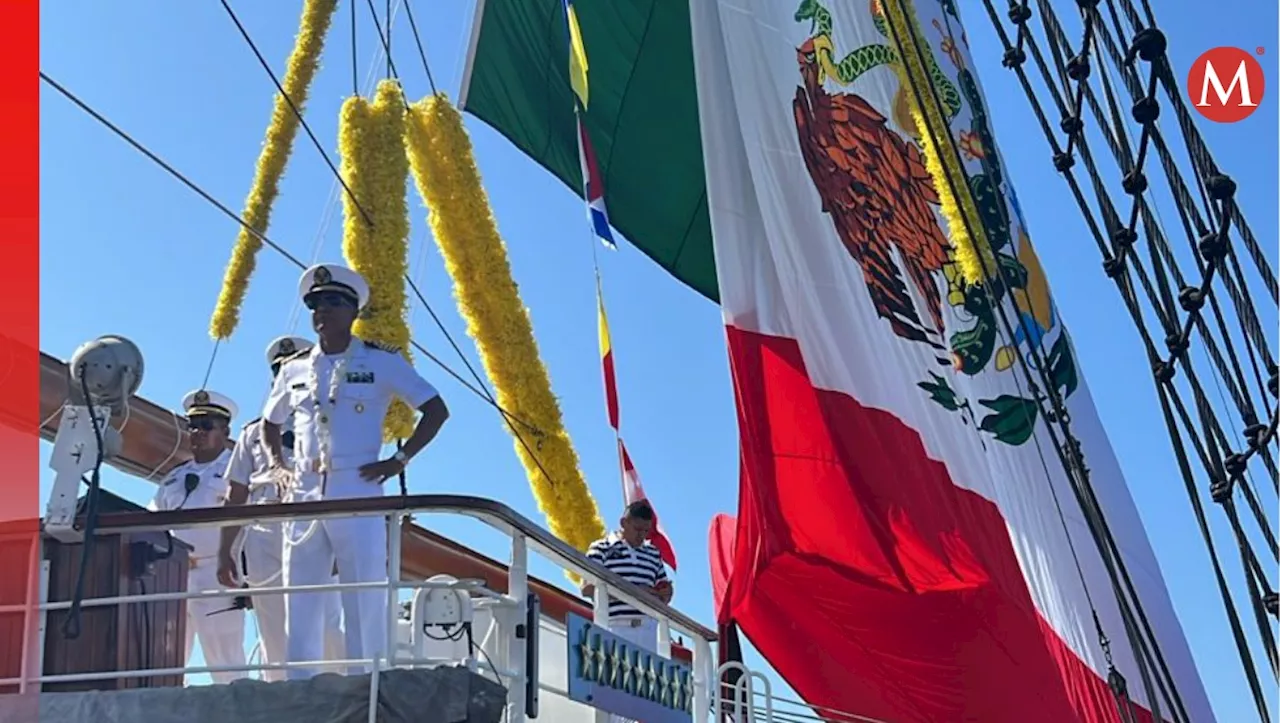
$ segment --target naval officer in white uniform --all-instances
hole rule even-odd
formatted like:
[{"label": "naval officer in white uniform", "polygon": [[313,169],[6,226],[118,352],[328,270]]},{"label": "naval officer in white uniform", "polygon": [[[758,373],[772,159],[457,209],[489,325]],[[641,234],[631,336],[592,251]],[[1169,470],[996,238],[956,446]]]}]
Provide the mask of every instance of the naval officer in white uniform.
[{"label": "naval officer in white uniform", "polygon": [[[228,587],[235,587],[245,583],[251,588],[284,586],[282,522],[276,521],[253,524],[245,528],[230,526],[222,528],[218,573],[219,582]],[[227,505],[270,504],[282,501],[281,482],[273,474],[262,437],[260,420],[255,419],[243,427],[232,452],[226,475],[229,485]],[[282,594],[256,594],[252,597],[264,662],[275,664],[287,662],[286,596]],[[341,627],[341,600],[339,592],[317,593],[324,598],[324,659],[337,660],[345,657],[345,643]],[[266,359],[274,379],[286,358],[311,350],[313,343],[300,337],[284,336],[272,341],[266,352]],[[292,424],[286,423],[284,429],[283,460],[289,467],[293,463]],[[285,680],[285,670],[264,671],[264,681]],[[242,558],[233,553],[238,536],[243,541]],[[331,575],[330,583],[338,581],[336,575]]]},{"label": "naval officer in white uniform", "polygon": [[[149,507],[157,512],[222,506],[229,488],[224,474],[232,453],[226,449],[232,419],[237,411],[236,405],[226,396],[207,390],[189,392],[181,403],[188,419],[191,460],[177,467],[166,476]],[[186,656],[189,666],[194,642],[198,638],[207,666],[245,666],[245,614],[243,609],[234,606],[234,593],[225,598],[202,598],[185,600],[187,613],[185,643]],[[174,536],[192,547],[187,588],[188,592],[227,589],[217,581],[217,559],[221,530],[214,528],[175,530]],[[215,672],[210,674],[215,683],[227,683],[246,676],[245,672]]]},{"label": "naval officer in white uniform", "polygon": [[[421,377],[401,354],[353,337],[352,325],[369,298],[369,284],[355,271],[333,263],[310,267],[301,277],[299,292],[311,315],[319,343],[309,351],[285,360],[264,409],[263,435],[272,467],[286,468],[282,450],[282,427],[292,415],[295,433],[293,499],[308,500],[382,496],[384,482],[404,470],[409,460],[434,438],[448,416],[447,406],[432,385]],[[290,586],[324,584],[336,563],[341,582],[374,582],[387,580],[387,530],[384,518],[364,516],[322,520],[313,534],[298,544],[285,544],[285,580]],[[343,609],[348,658],[376,658],[387,653],[388,608],[386,590],[343,592]],[[288,658],[292,663],[319,660],[322,652],[322,599],[313,593],[291,593],[288,600]],[[394,397],[422,412],[416,427],[400,451],[381,460],[383,419]],[[300,521],[286,525],[285,537],[296,540],[309,525]],[[290,679],[307,677],[314,671],[290,670]]]}]

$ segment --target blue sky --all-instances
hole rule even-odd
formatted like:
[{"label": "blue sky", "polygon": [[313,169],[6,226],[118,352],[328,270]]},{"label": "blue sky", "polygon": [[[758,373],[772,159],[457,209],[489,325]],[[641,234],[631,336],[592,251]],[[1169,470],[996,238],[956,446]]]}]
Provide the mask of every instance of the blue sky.
[{"label": "blue sky", "polygon": [[[46,87],[41,90],[42,349],[65,359],[79,343],[105,333],[124,334],[139,344],[148,358],[143,395],[170,407],[201,383],[212,347],[206,327],[238,227]],[[1219,720],[1249,720],[1252,708],[1204,551],[1181,485],[1139,343],[1064,184],[1050,166],[1049,151],[1013,75],[999,66],[1000,47],[976,2],[965,14],[969,38],[1012,178],[1097,403],[1151,538]],[[76,3],[75,12],[43,2],[41,68],[235,210],[241,209],[270,111],[274,88],[217,2],[154,2]],[[706,622],[712,621],[706,528],[713,514],[734,511],[738,468],[735,415],[719,311],[626,245],[617,254],[601,254],[620,389],[624,436],[681,559],[676,604]],[[573,441],[605,519],[616,519],[621,497],[613,439],[604,414],[596,342],[590,243],[579,200],[485,125],[467,118],[479,163]],[[1273,85],[1254,117],[1235,126],[1200,125],[1219,162],[1239,183],[1238,197],[1275,266],[1277,227],[1276,7],[1242,0],[1217,0],[1213,12],[1166,2],[1158,9],[1179,74],[1205,49],[1219,45],[1266,48],[1262,60]],[[540,520],[519,461],[495,411],[424,360],[418,366],[445,393],[454,415],[439,438],[409,469],[412,490],[462,492],[499,499]],[[305,316],[296,327],[296,268],[264,249],[235,335],[219,352],[209,385],[239,401],[245,421],[256,415],[268,386],[261,353],[271,338],[288,331],[308,332]],[[305,137],[299,136],[268,235],[301,259],[340,260],[341,211],[331,193],[333,175]],[[414,4],[436,82],[456,98],[473,2]],[[338,105],[352,88],[346,10],[338,14],[306,118],[334,159]],[[478,368],[416,193],[412,194],[411,268],[433,307]],[[236,2],[240,18],[278,73],[291,47],[301,2]],[[505,557],[502,538],[464,520],[427,517],[425,524],[494,557]],[[429,90],[403,21],[392,45],[410,97]],[[463,367],[420,306],[412,317],[414,336],[455,368]],[[140,502],[150,497],[151,485],[108,470],[104,484]],[[377,41],[362,3],[359,51],[362,78],[371,66]],[[1209,509],[1227,569],[1239,568],[1218,510]],[[1171,204],[1161,210],[1176,245],[1183,245]],[[554,582],[560,575],[545,566],[535,571]],[[1263,502],[1274,511],[1276,496],[1264,488]],[[1276,319],[1263,317],[1274,341]]]}]

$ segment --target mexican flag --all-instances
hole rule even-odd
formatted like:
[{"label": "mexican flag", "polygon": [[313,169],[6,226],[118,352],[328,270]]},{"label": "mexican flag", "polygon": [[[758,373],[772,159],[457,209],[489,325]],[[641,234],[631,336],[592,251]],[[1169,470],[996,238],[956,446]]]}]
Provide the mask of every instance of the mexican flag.
[{"label": "mexican flag", "polygon": [[[1215,720],[1164,582],[1073,352],[1000,157],[954,2],[775,0],[617,0],[575,4],[589,62],[591,104],[585,119],[606,178],[608,208],[616,230],[678,278],[722,304],[736,396],[742,455],[738,514],[713,526],[711,557],[721,623],[733,622],[807,703],[893,722],[1123,721],[1108,676],[1123,675],[1135,719]],[[481,2],[465,89],[465,109],[491,124],[573,189],[581,188],[560,0]],[[913,113],[919,98],[902,82],[898,31],[917,42],[1002,276],[995,281],[967,283],[957,268],[954,245]],[[1064,433],[1054,400],[1065,408],[1087,470],[1089,504],[1083,505],[1062,461]],[[909,27],[887,23],[880,2],[905,10]]]}]

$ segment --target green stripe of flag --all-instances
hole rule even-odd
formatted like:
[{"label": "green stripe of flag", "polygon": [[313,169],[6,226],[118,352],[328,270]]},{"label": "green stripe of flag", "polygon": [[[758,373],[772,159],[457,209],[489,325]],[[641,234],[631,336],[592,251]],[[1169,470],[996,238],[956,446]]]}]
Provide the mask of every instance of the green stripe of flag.
[{"label": "green stripe of flag", "polygon": [[[681,0],[614,0],[574,3],[590,65],[591,103],[583,118],[599,158],[611,223],[627,240],[684,283],[714,301],[718,299],[698,120],[688,3]],[[463,109],[492,127],[580,196],[582,185],[568,65],[568,37],[561,0],[480,0],[462,95]]]}]

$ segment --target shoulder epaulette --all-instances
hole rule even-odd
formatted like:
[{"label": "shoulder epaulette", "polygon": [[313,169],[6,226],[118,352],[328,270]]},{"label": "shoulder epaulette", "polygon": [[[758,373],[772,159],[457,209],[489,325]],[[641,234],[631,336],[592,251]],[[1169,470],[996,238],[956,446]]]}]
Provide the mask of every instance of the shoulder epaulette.
[{"label": "shoulder epaulette", "polygon": [[369,348],[389,353],[396,354],[400,353],[401,350],[392,345],[383,343],[366,340],[363,340],[364,345]]}]

